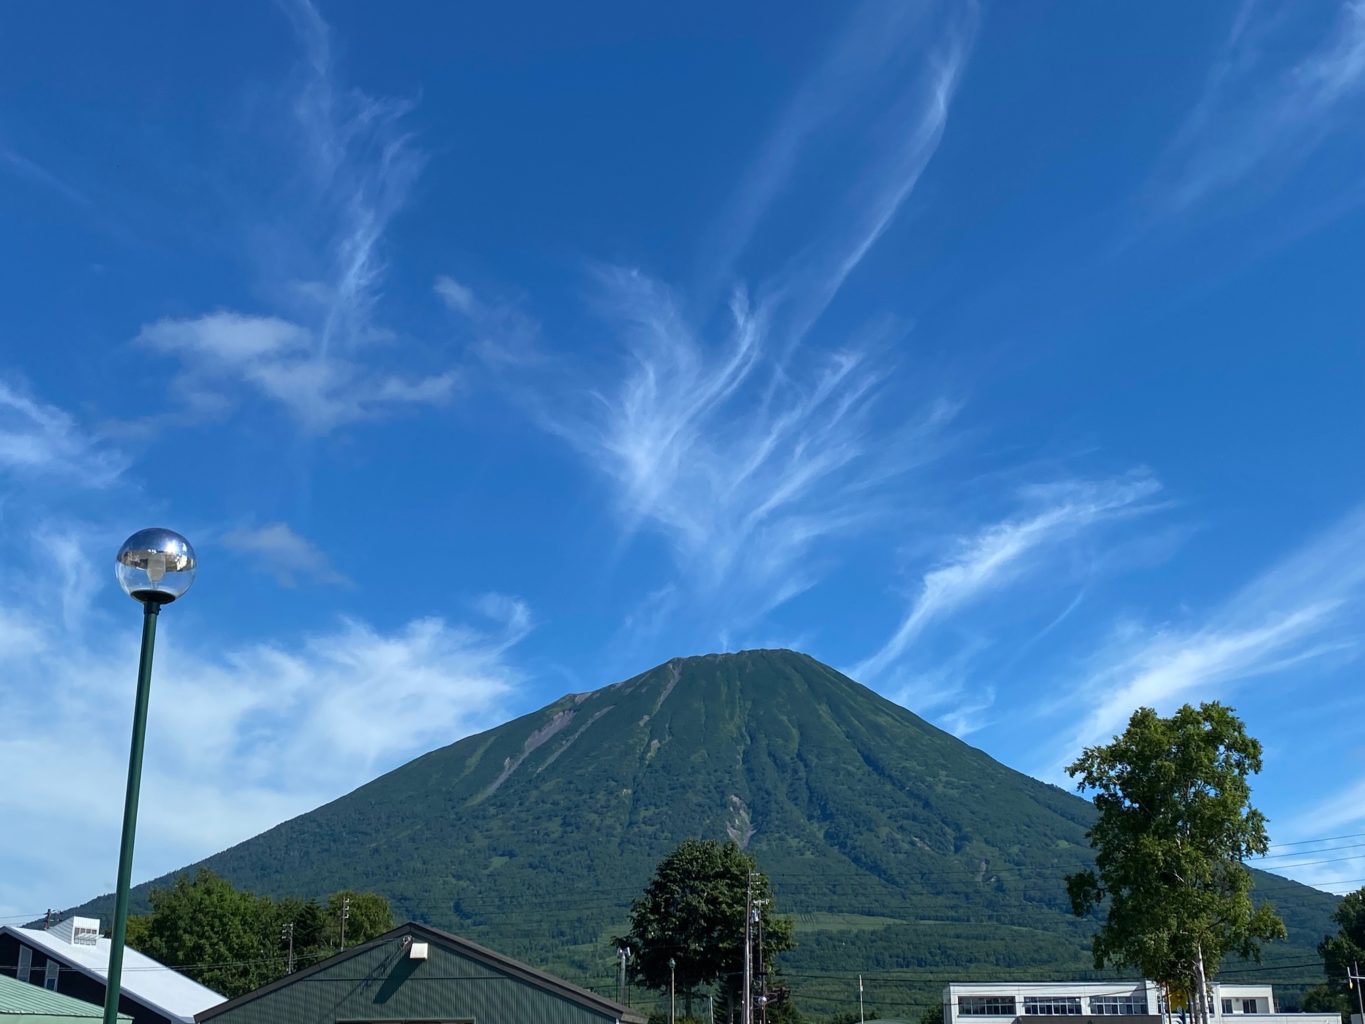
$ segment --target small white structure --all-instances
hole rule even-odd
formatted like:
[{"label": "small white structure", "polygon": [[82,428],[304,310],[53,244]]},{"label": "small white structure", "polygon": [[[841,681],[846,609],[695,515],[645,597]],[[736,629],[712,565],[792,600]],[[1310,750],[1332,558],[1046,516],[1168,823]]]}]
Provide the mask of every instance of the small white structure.
[{"label": "small white structure", "polygon": [[[1151,981],[1080,982],[1076,983],[1019,982],[991,983],[954,983],[944,988],[944,1024],[1003,1024],[1008,1021],[1030,1024],[1029,1018],[1083,1018],[1090,1024],[1118,1024],[1116,1017],[1154,1022],[1167,1011],[1161,986]],[[1214,983],[1210,1011],[1210,1022],[1255,1015],[1256,1024],[1340,1024],[1337,1013],[1277,1013],[1271,985]]]}]

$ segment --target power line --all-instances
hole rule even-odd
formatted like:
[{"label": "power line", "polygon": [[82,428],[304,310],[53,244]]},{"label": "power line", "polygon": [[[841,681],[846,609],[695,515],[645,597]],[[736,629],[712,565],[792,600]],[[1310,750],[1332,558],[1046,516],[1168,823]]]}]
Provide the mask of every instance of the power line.
[{"label": "power line", "polygon": [[1283,853],[1269,853],[1265,855],[1248,858],[1248,862],[1254,862],[1258,864],[1268,860],[1274,860],[1297,857],[1314,854],[1360,849],[1365,848],[1365,843],[1355,842],[1336,846],[1324,846],[1316,849],[1302,850],[1295,850]]},{"label": "power line", "polygon": [[1292,842],[1270,844],[1270,849],[1275,849],[1294,846],[1298,846],[1349,839],[1365,838],[1365,832],[1360,833],[1318,838],[1320,839],[1309,839]]}]

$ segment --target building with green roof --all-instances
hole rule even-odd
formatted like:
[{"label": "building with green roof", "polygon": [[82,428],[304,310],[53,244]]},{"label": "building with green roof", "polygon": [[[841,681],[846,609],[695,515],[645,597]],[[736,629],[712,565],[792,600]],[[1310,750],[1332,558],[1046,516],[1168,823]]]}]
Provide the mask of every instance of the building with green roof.
[{"label": "building with green roof", "polygon": [[197,1024],[401,1024],[646,1024],[647,1015],[440,929],[409,922],[371,941],[349,949],[259,989],[195,1014]]},{"label": "building with green roof", "polygon": [[[49,990],[39,985],[20,981],[0,973],[0,1024],[73,1024],[80,1021],[100,1021],[104,1012],[100,1006]],[[125,1014],[119,1014],[118,1021],[130,1024],[132,1018]]]}]

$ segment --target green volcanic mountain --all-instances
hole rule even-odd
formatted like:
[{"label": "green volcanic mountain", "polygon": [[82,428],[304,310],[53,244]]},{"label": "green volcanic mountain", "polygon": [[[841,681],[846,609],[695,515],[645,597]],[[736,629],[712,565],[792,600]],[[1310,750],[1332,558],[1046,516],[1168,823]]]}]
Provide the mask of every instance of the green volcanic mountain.
[{"label": "green volcanic mountain", "polygon": [[[784,650],[676,659],[617,685],[563,698],[537,712],[424,755],[343,797],[206,860],[204,864],[243,887],[278,896],[370,888],[390,896],[397,914],[447,928],[603,991],[614,992],[612,936],[625,930],[627,909],[660,858],[685,837],[731,837],[754,854],[774,883],[779,910],[796,917],[798,946],[782,961],[801,1006],[817,1015],[848,1007],[859,971],[868,979],[869,1006],[885,1015],[907,1015],[935,1000],[944,980],[1004,976],[1069,979],[1087,973],[1090,923],[1071,916],[1061,878],[1092,859],[1084,834],[1094,812],[1087,801],[1018,773],[808,656]],[[1274,876],[1257,875],[1258,893],[1273,900],[1290,927],[1290,941],[1273,949],[1257,980],[1304,981],[1316,975],[1314,945],[1327,931],[1335,898]]]}]

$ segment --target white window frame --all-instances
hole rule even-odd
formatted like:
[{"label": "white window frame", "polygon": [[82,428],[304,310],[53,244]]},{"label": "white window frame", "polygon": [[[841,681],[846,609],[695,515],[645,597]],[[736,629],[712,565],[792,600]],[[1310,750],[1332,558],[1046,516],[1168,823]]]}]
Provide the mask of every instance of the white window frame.
[{"label": "white window frame", "polygon": [[1079,1016],[1083,1013],[1081,996],[1046,995],[1023,997],[1023,1014],[1031,1016]]},{"label": "white window frame", "polygon": [[1128,995],[1112,996],[1090,996],[1090,1014],[1098,1016],[1148,1016],[1148,1002],[1145,994],[1133,993]]},{"label": "white window frame", "polygon": [[[958,997],[957,1006],[958,1016],[982,1017],[1013,1017],[1017,1015],[1017,1003],[1014,996],[998,995],[971,995]],[[1009,1009],[993,1009],[992,1003],[1002,1007],[1007,1005]],[[984,1008],[976,1009],[977,1005]]]},{"label": "white window frame", "polygon": [[43,986],[46,990],[57,991],[57,989],[60,966],[57,961],[49,957],[46,962],[44,973]]},{"label": "white window frame", "polygon": [[32,963],[32,950],[27,946],[21,944],[19,948],[17,975],[17,980],[28,983],[30,978]]}]

